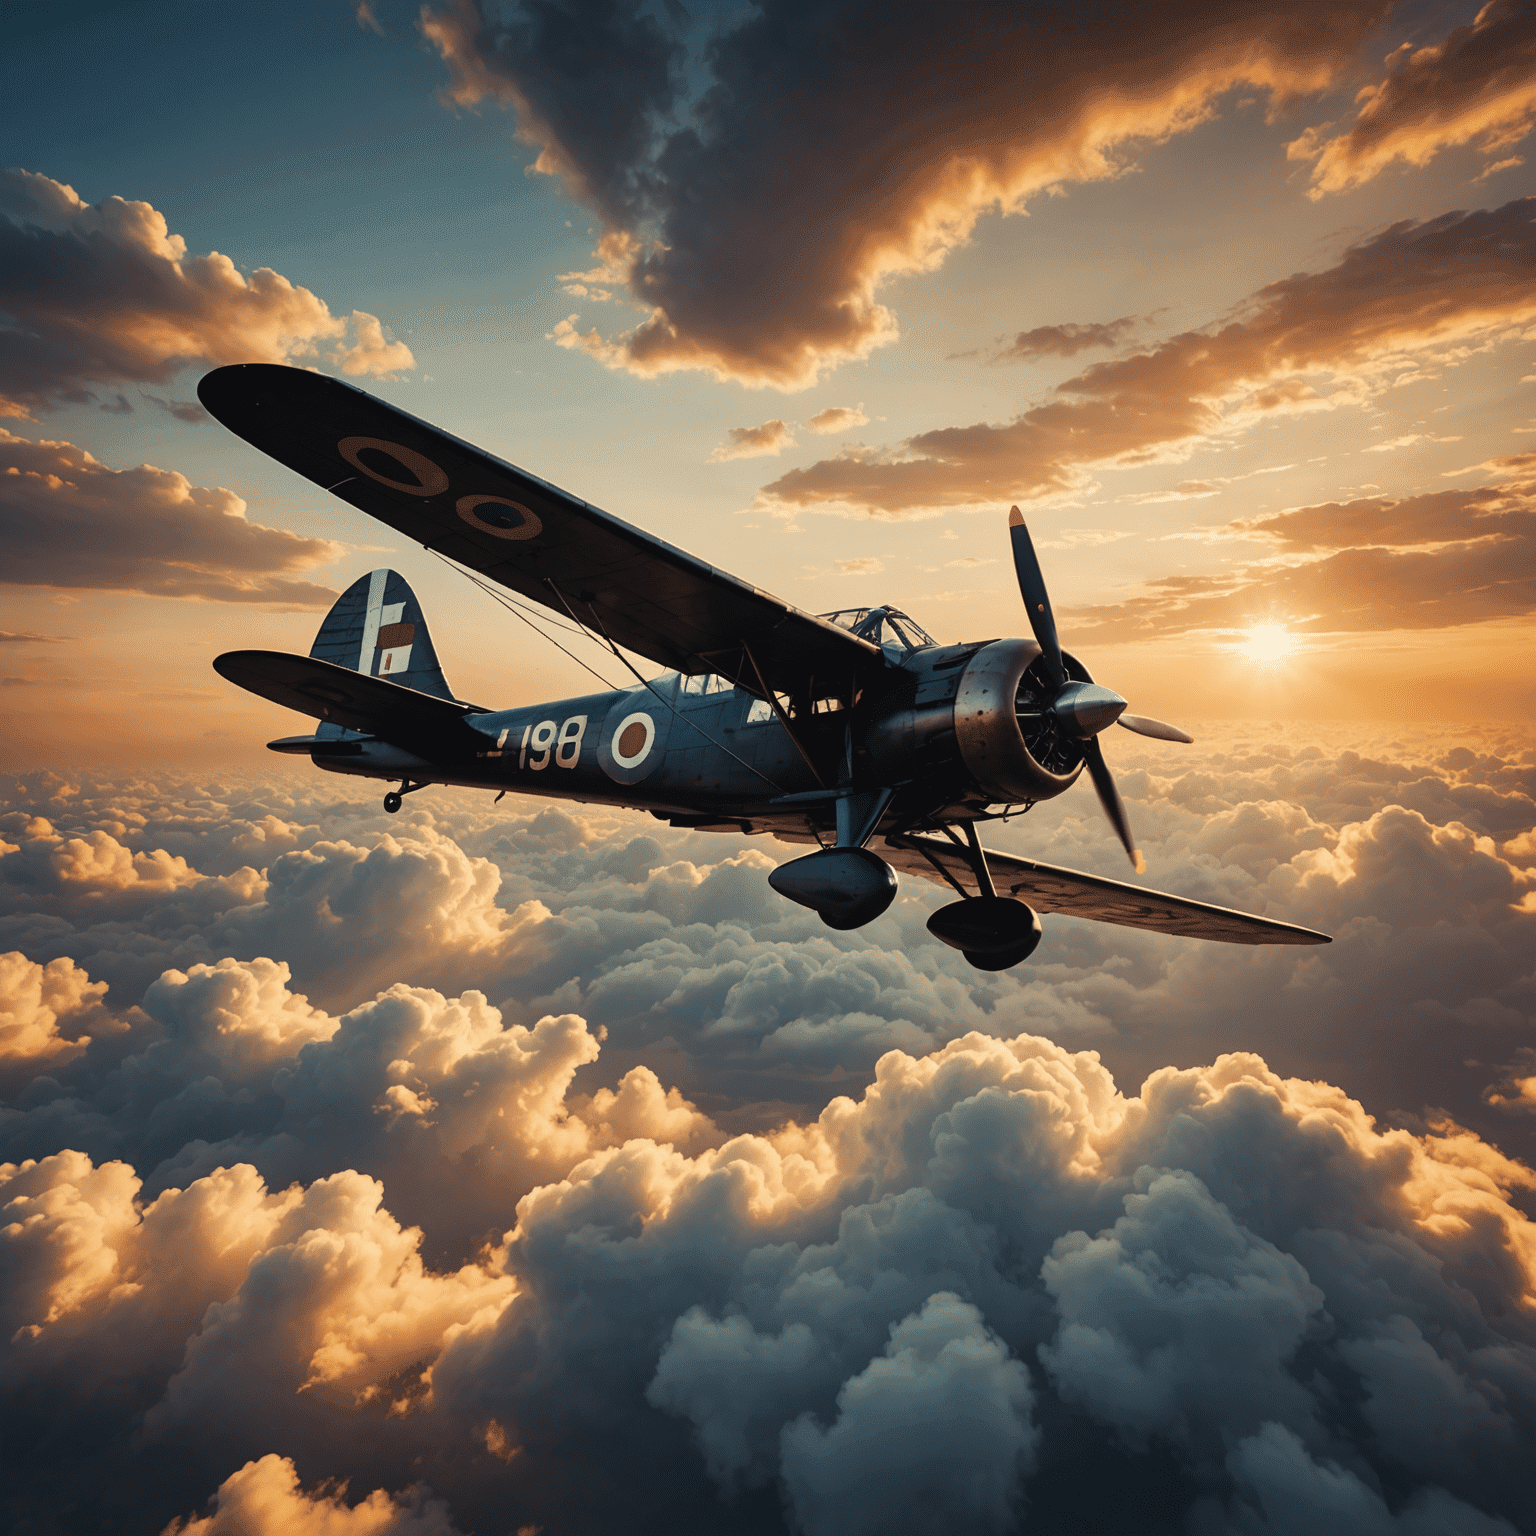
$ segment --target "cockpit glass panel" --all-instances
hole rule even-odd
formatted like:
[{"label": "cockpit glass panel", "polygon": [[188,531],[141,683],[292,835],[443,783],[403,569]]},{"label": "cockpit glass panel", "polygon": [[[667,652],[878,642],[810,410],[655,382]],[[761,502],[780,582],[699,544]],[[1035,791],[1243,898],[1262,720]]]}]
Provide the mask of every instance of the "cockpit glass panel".
[{"label": "cockpit glass panel", "polygon": [[901,611],[884,607],[839,610],[818,616],[878,645],[894,644],[908,650],[936,644],[931,636]]},{"label": "cockpit glass panel", "polygon": [[856,631],[861,623],[868,617],[870,610],[866,607],[835,611],[818,616],[851,631]]},{"label": "cockpit glass panel", "polygon": [[898,610],[888,610],[887,615],[887,622],[893,631],[909,650],[935,644],[934,639],[908,616]]}]

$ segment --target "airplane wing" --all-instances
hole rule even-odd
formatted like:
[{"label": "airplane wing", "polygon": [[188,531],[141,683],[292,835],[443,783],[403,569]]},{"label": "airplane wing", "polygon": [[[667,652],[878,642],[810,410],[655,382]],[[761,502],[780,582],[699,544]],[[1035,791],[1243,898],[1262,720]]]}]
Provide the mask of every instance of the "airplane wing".
[{"label": "airplane wing", "polygon": [[864,667],[884,665],[880,649],[394,407],[336,379],[295,367],[248,363],[214,369],[198,385],[199,400],[223,424],[270,456],[402,534],[565,618],[567,601],[583,623],[595,616],[617,644],[684,673],[717,672],[758,693],[757,670],[773,691],[815,694],[819,680],[831,694]]},{"label": "airplane wing", "polygon": [[219,674],[250,692],[303,714],[372,735],[389,743],[440,758],[485,747],[485,737],[463,723],[465,714],[482,712],[474,705],[434,696],[315,658],[262,650],[247,650],[222,654],[212,664]]},{"label": "airplane wing", "polygon": [[[1164,933],[1238,944],[1319,944],[1332,942],[1329,936],[1305,928],[1076,871],[988,850],[985,857],[999,895],[1015,895],[1036,909]],[[886,859],[901,872],[947,884],[942,868],[969,893],[977,890],[967,853],[948,840],[900,833],[884,839]]]}]

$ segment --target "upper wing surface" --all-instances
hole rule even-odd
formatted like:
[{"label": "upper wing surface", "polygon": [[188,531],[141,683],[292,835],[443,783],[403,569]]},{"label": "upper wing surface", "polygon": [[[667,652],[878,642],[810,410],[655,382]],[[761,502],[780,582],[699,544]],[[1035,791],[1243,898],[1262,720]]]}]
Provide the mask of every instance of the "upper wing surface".
[{"label": "upper wing surface", "polygon": [[198,396],[213,416],[263,452],[410,538],[563,615],[567,601],[583,623],[596,618],[618,644],[680,672],[719,672],[758,692],[756,672],[742,650],[747,645],[769,688],[784,692],[810,691],[823,678],[831,692],[862,666],[883,664],[878,648],[834,625],[807,614],[548,483],[338,380],[290,366],[247,364],[218,368],[201,379]]},{"label": "upper wing surface", "polygon": [[[985,856],[999,895],[1015,895],[1034,908],[1153,931],[1237,944],[1318,944],[1332,942],[1327,935],[1293,925],[989,850]],[[965,852],[945,839],[899,834],[885,839],[885,857],[901,872],[942,882],[939,865],[969,891],[977,885]]]}]

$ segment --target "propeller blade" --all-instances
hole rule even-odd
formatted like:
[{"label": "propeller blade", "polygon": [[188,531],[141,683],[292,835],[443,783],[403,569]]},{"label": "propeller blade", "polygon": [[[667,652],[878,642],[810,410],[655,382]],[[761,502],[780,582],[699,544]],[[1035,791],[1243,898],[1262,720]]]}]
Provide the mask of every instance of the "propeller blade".
[{"label": "propeller blade", "polygon": [[1139,850],[1135,847],[1125,808],[1105,759],[1097,737],[1091,737],[1084,744],[1085,762],[1106,815],[1126,850],[1137,874],[1145,873],[1145,861]]},{"label": "propeller blade", "polygon": [[1020,511],[1015,504],[1009,512],[1010,537],[1017,579],[1034,636],[1041,648],[1052,685],[1058,687],[1066,680],[1054,618],[1039,561]]},{"label": "propeller blade", "polygon": [[1178,728],[1149,717],[1121,713],[1116,723],[1135,733],[1157,739],[1188,744],[1193,744],[1193,738]]}]

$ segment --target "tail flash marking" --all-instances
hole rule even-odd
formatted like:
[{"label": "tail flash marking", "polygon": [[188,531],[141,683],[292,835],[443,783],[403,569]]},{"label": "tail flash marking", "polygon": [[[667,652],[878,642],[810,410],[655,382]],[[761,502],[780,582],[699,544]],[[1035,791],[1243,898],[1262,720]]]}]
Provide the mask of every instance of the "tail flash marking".
[{"label": "tail flash marking", "polygon": [[363,675],[371,675],[373,671],[373,661],[378,633],[382,620],[382,602],[388,570],[380,569],[370,573],[368,601],[365,613],[364,632],[356,670]]}]

